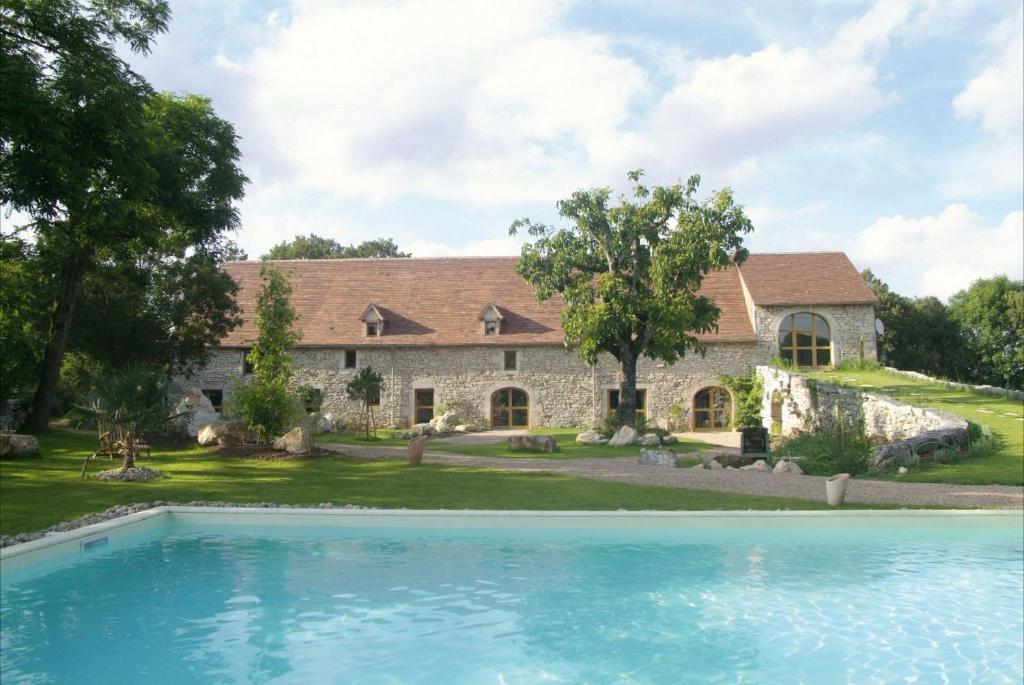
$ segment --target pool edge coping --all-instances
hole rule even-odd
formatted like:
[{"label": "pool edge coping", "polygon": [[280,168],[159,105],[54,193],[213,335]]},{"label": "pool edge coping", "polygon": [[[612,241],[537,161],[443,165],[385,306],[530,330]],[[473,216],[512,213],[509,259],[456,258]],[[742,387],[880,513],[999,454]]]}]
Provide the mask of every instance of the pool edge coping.
[{"label": "pool edge coping", "polygon": [[1024,511],[997,509],[965,509],[829,510],[794,511],[790,510],[707,510],[685,511],[643,510],[489,510],[401,509],[290,507],[220,507],[177,505],[163,505],[67,531],[49,533],[40,538],[0,549],[0,562],[10,561],[23,555],[135,525],[155,518],[177,513],[188,514],[240,515],[269,514],[292,516],[368,517],[459,518],[522,518],[573,519],[578,518],[637,519],[776,518],[783,519],[806,518],[820,519],[835,518],[929,518],[950,517],[965,518],[1024,519]]}]

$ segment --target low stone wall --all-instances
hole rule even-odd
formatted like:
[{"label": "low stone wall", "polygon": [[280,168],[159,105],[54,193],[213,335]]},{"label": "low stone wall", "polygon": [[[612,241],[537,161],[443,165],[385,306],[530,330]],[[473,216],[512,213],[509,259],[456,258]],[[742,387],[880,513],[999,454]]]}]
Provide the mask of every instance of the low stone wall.
[{"label": "low stone wall", "polygon": [[[840,422],[849,425],[863,424],[866,436],[880,443],[891,443],[879,448],[875,461],[879,463],[906,453],[923,442],[936,441],[952,445],[965,445],[970,437],[968,421],[950,412],[913,406],[888,396],[832,386],[775,367],[757,366],[757,372],[763,381],[762,412],[764,424],[771,430],[774,423],[784,436],[833,428]],[[897,443],[906,443],[898,448]]]},{"label": "low stone wall", "polygon": [[901,376],[938,384],[948,388],[975,391],[983,394],[992,395],[1018,401],[1024,401],[1024,391],[1015,390],[988,385],[975,385],[951,381],[928,376],[918,372],[901,370],[891,367],[884,367],[885,371]]}]

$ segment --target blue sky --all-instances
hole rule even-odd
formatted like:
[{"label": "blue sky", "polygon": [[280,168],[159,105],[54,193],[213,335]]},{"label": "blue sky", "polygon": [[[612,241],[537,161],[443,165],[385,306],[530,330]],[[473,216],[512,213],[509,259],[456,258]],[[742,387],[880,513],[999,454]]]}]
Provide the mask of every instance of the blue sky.
[{"label": "blue sky", "polygon": [[519,216],[557,223],[554,202],[578,188],[607,185],[624,190],[627,170],[643,167],[649,183],[670,183],[700,172],[706,191],[730,185],[757,225],[748,245],[755,251],[845,250],[859,268],[870,267],[902,293],[947,297],[976,278],[999,273],[1024,278],[1024,92],[1022,3],[1005,1],[765,2],[437,2],[430,0],[347,3],[268,0],[257,2],[175,2],[170,30],[148,56],[129,59],[159,89],[207,94],[242,137],[244,171],[251,177],[238,241],[253,257],[295,234],[313,232],[347,243],[389,236],[417,256],[518,253],[506,227]]}]

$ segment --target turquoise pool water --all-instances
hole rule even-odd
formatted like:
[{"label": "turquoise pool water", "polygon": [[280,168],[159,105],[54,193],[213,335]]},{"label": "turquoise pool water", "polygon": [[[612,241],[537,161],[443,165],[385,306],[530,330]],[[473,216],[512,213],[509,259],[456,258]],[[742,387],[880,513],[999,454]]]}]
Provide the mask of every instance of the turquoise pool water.
[{"label": "turquoise pool water", "polygon": [[844,522],[822,530],[778,529],[774,523],[742,521],[732,530],[595,531],[514,529],[494,530],[165,524],[110,545],[6,574],[0,597],[0,679],[5,683],[524,683],[1020,683],[1024,677],[1024,571],[1020,528],[956,527],[934,530],[861,527]]}]

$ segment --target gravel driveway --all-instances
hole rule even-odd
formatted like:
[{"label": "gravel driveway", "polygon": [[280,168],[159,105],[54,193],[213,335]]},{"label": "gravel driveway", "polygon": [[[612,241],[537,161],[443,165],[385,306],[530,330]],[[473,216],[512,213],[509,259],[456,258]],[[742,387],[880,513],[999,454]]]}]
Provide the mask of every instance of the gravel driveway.
[{"label": "gravel driveway", "polygon": [[[825,501],[825,477],[724,470],[712,470],[639,465],[634,457],[620,458],[554,460],[546,459],[481,457],[467,456],[427,450],[423,463],[511,470],[545,472],[614,482],[795,498],[816,501]],[[853,479],[849,485],[846,501],[854,503],[961,508],[1024,508],[1024,488],[1011,486],[981,486],[927,483],[907,483],[861,479]],[[405,447],[362,446],[322,444],[321,448],[361,459],[405,459]],[[696,452],[685,456],[697,456]]]}]

